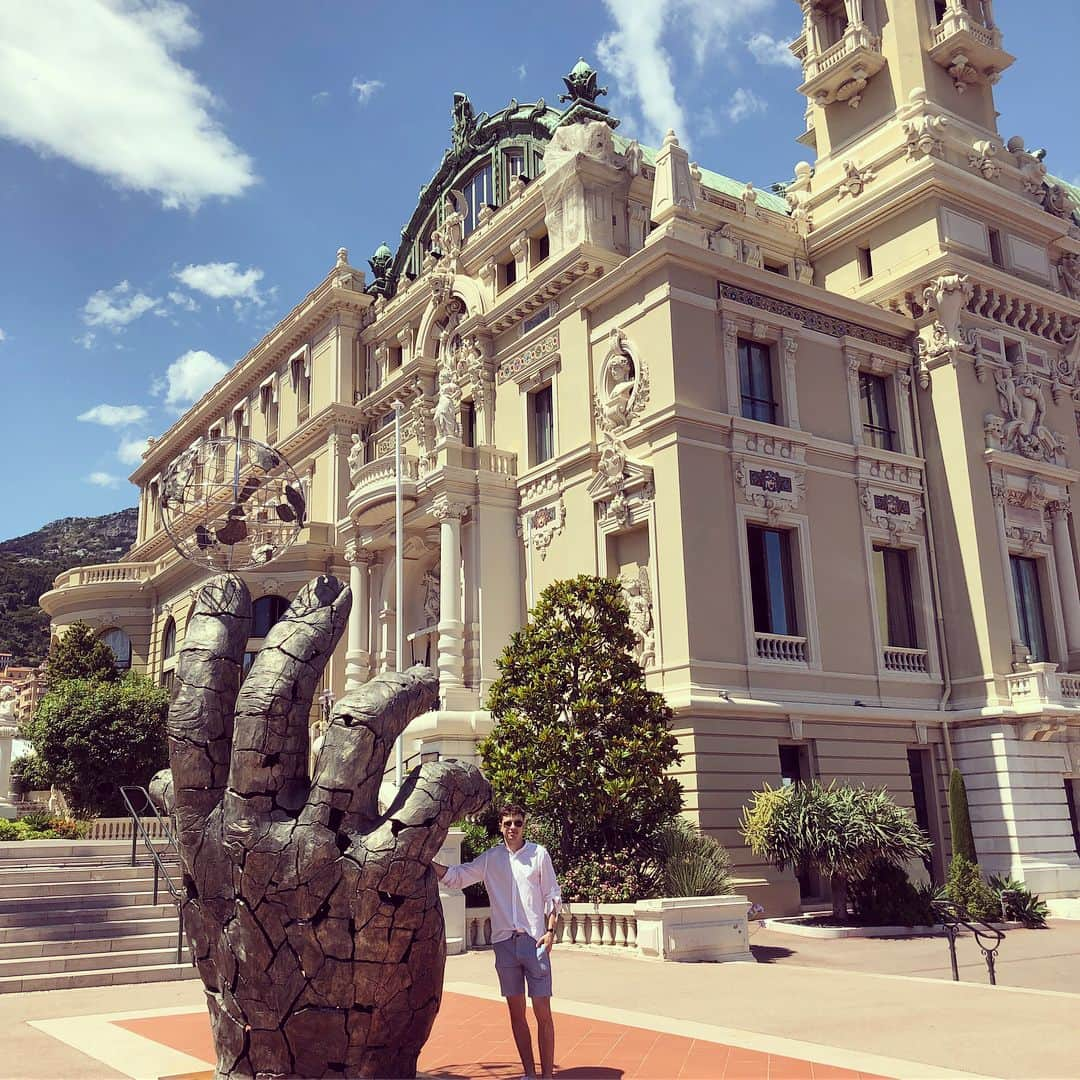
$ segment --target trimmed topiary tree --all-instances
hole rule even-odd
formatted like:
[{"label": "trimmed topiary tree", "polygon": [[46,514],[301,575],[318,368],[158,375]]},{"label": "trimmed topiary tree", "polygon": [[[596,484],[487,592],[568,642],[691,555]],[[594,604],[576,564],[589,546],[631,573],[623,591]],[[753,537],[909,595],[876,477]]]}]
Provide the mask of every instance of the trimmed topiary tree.
[{"label": "trimmed topiary tree", "polygon": [[547,586],[532,612],[529,624],[514,634],[497,663],[501,674],[491,688],[487,704],[495,721],[492,732],[478,747],[497,800],[519,801],[551,827],[559,871],[571,868],[577,861],[620,851],[646,850],[660,826],[672,819],[681,809],[681,787],[667,772],[681,760],[670,726],[673,714],[662,695],[646,689],[644,674],[633,654],[635,640],[620,583],[614,579],[583,575]]},{"label": "trimmed topiary tree", "polygon": [[147,785],[152,776],[168,763],[165,720],[168,707],[168,693],[140,674],[130,673],[121,681],[70,679],[58,683],[39,703],[28,732],[40,761],[53,784],[60,788],[73,811],[80,815],[119,815],[126,812],[117,787],[123,784]]},{"label": "trimmed topiary tree", "polygon": [[97,636],[93,628],[83,621],[75,621],[51,648],[46,664],[44,678],[46,692],[56,688],[61,682],[71,679],[80,679],[92,681],[116,682],[120,677],[116,667],[115,658],[111,648]]},{"label": "trimmed topiary tree", "polygon": [[962,856],[972,863],[978,863],[971,822],[965,782],[959,769],[955,768],[951,771],[948,793],[952,852],[953,857]]},{"label": "trimmed topiary tree", "polygon": [[782,870],[790,866],[799,871],[813,868],[830,880],[834,919],[846,920],[849,883],[865,874],[875,860],[884,860],[899,866],[910,859],[926,857],[932,844],[906,810],[896,805],[885,789],[814,782],[775,789],[768,786],[752,795],[750,804],[743,809],[741,830],[752,852]]}]

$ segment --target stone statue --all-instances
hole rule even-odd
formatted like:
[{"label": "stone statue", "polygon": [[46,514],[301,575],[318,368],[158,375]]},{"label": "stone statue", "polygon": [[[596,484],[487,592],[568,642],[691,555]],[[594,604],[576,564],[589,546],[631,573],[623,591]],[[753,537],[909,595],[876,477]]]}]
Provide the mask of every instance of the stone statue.
[{"label": "stone statue", "polygon": [[635,386],[635,380],[631,359],[624,354],[618,354],[612,358],[607,374],[608,388],[601,407],[605,430],[617,430],[626,426],[629,420],[629,411],[630,399]]},{"label": "stone statue", "polygon": [[425,626],[437,625],[440,617],[440,571],[438,565],[427,569],[422,578],[422,584],[424,592],[423,610],[425,618]]},{"label": "stone statue", "polygon": [[1011,373],[1003,375],[995,374],[995,380],[1005,417],[1003,440],[1006,448],[1020,453],[1025,457],[1046,460],[1053,463],[1064,450],[1061,439],[1043,424],[1047,408],[1043,390],[1025,362],[1015,364]]},{"label": "stone statue", "polygon": [[7,726],[12,726],[16,723],[14,715],[16,694],[14,689],[10,684],[6,684],[0,687],[0,727]]},{"label": "stone statue", "polygon": [[351,483],[355,483],[357,475],[362,467],[364,454],[364,442],[358,433],[351,434],[351,444],[347,459],[348,469]]},{"label": "stone statue", "polygon": [[159,774],[151,788],[156,799],[175,812],[181,854],[185,926],[206,993],[218,1063],[215,1077],[414,1077],[417,1059],[439,1008],[445,959],[445,931],[435,875],[430,866],[452,822],[483,807],[491,791],[477,768],[450,760],[426,763],[410,774],[384,814],[376,801],[393,741],[412,719],[437,705],[437,677],[423,666],[379,676],[337,700],[313,768],[309,771],[309,720],[313,693],[348,619],[350,592],[334,579],[322,576],[306,586],[268,636],[241,688],[240,673],[252,613],[249,592],[236,577],[218,576],[200,590],[178,662],[178,691],[168,718],[171,774]]},{"label": "stone statue", "polygon": [[629,624],[637,640],[635,660],[644,668],[655,664],[655,640],[653,624],[651,588],[647,566],[640,566],[637,575],[627,575],[623,581],[623,590],[630,613]]},{"label": "stone statue", "polygon": [[440,440],[447,439],[459,440],[461,435],[458,411],[461,397],[461,393],[453,374],[448,364],[444,364],[440,370],[438,398],[433,417],[437,436]]}]

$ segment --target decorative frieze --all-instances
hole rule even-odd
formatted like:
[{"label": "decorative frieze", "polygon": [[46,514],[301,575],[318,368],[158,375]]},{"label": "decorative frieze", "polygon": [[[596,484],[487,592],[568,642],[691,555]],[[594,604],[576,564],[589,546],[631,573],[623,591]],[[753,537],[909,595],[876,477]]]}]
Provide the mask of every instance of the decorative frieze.
[{"label": "decorative frieze", "polygon": [[719,281],[718,290],[721,298],[769,312],[783,317],[800,321],[806,329],[838,338],[850,337],[902,352],[911,352],[911,343],[909,339],[879,331],[794,304]]},{"label": "decorative frieze", "polygon": [[865,482],[860,482],[860,501],[869,524],[874,527],[886,530],[895,538],[918,529],[925,514],[925,509],[921,496],[908,493],[899,493],[875,486]]},{"label": "decorative frieze", "polygon": [[523,517],[522,531],[525,547],[534,549],[544,560],[551,542],[563,529],[565,522],[565,509],[561,494],[554,502],[526,512]]},{"label": "decorative frieze", "polygon": [[799,510],[805,497],[806,483],[805,474],[802,470],[762,464],[736,456],[733,460],[735,482],[745,502],[765,509],[770,523],[775,523],[780,514]]},{"label": "decorative frieze", "polygon": [[497,381],[500,385],[512,379],[519,382],[525,381],[547,365],[559,360],[560,335],[557,329],[550,334],[535,342],[526,349],[504,360],[497,369]]}]

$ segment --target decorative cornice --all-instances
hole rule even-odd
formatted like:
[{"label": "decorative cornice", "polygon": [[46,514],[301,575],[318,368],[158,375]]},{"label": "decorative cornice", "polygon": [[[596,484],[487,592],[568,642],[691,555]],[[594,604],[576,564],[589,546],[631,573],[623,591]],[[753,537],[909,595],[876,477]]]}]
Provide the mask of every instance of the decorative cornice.
[{"label": "decorative cornice", "polygon": [[816,331],[836,338],[851,337],[901,352],[911,353],[912,345],[910,340],[842,319],[824,314],[791,302],[784,301],[743,288],[726,284],[722,281],[717,283],[720,298],[800,321],[806,329]]}]

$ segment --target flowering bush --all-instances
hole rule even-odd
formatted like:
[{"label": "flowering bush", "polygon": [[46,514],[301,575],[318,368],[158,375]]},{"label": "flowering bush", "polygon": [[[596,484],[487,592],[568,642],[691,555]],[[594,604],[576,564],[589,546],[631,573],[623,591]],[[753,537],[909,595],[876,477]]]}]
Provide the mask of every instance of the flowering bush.
[{"label": "flowering bush", "polygon": [[0,841],[15,841],[49,839],[76,839],[86,834],[86,827],[75,820],[55,817],[44,813],[34,813],[13,821],[0,818]]},{"label": "flowering bush", "polygon": [[630,902],[653,895],[655,887],[645,868],[641,854],[630,849],[622,849],[613,852],[581,857],[571,866],[561,872],[559,876],[564,902],[622,903]]}]

